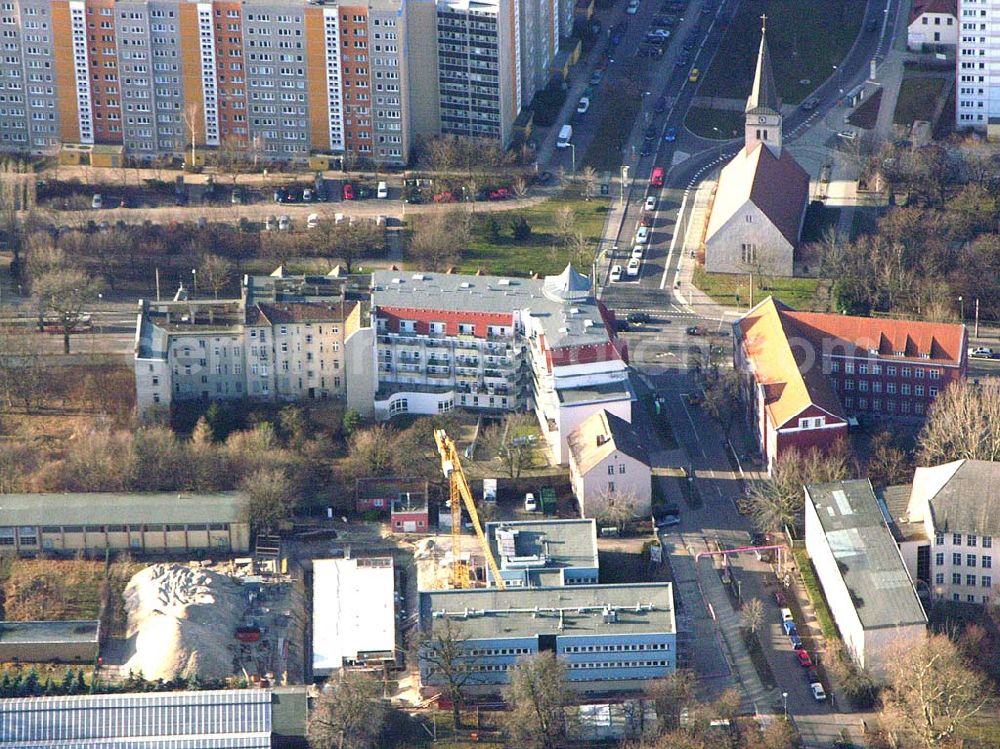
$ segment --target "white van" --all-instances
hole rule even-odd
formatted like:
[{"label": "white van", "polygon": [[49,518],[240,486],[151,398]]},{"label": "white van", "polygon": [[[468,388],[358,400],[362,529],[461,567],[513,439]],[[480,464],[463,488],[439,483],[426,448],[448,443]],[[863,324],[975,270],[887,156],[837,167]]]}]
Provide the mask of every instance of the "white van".
[{"label": "white van", "polygon": [[565,148],[569,146],[573,133],[572,125],[567,124],[562,126],[559,132],[557,143],[557,148]]},{"label": "white van", "polygon": [[320,218],[318,213],[310,213],[307,218],[307,228],[310,229],[317,228]]},{"label": "white van", "polygon": [[377,199],[388,199],[388,189],[387,184],[384,180],[378,183],[377,190]]},{"label": "white van", "polygon": [[530,493],[526,493],[524,501],[524,508],[525,512],[535,512],[538,510],[538,506],[537,501],[533,493],[528,492]]}]

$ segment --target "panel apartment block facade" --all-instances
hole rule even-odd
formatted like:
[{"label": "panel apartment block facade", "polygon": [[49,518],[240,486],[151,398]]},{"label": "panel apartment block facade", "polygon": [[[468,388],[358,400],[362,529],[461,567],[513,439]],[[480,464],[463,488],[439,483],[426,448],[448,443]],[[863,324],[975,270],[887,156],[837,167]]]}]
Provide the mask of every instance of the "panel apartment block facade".
[{"label": "panel apartment block facade", "polygon": [[135,366],[138,412],[142,414],[157,406],[167,407],[175,400],[220,400],[250,398],[291,400],[345,398],[347,378],[345,342],[351,330],[360,326],[360,306],[355,302],[317,303],[276,302],[247,304],[244,299],[219,302],[154,302],[142,300],[137,324]]},{"label": "panel apartment block facade", "polygon": [[959,129],[970,128],[987,133],[991,139],[1000,137],[1000,56],[997,51],[997,40],[1000,35],[1000,7],[992,0],[958,0],[958,17],[959,27],[957,51],[956,90],[956,125]]}]

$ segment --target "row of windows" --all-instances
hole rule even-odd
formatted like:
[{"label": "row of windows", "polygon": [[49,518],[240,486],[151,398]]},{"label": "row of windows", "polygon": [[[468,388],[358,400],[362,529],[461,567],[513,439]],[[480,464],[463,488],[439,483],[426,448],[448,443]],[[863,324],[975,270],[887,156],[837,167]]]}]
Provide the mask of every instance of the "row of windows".
[{"label": "row of windows", "polygon": [[[980,578],[973,574],[966,574],[964,583],[966,587],[977,587],[977,581],[979,587],[992,588],[992,577],[989,575],[984,575]],[[951,577],[951,584],[957,586],[963,585],[961,573],[953,573]],[[936,573],[935,578],[935,582],[939,585],[944,584],[945,577],[944,573]]]},{"label": "row of windows", "polygon": [[564,648],[562,652],[567,653],[615,652],[657,650],[670,650],[670,643],[640,643],[638,644],[629,644],[586,646],[568,646]]},{"label": "row of windows", "polygon": [[[901,383],[899,390],[900,394],[906,396],[913,394],[918,397],[922,397],[926,394],[930,397],[936,397],[939,391],[936,386],[931,386],[925,389],[924,385],[916,385],[911,388],[910,383]],[[857,381],[857,389],[861,392],[868,392],[870,387],[872,393],[882,393],[882,381],[874,381],[870,383],[866,380]],[[887,382],[885,386],[886,393],[893,396],[897,390],[895,382]],[[851,391],[855,389],[855,381],[847,378],[844,382],[844,390]],[[832,382],[834,389],[838,389],[838,382],[834,379]]]},{"label": "row of windows", "polygon": [[[965,561],[967,567],[977,567],[977,558],[982,568],[992,568],[992,557],[989,555],[983,555],[980,560],[975,554],[965,554]],[[963,559],[962,554],[957,552],[952,554],[952,566],[962,566]],[[945,555],[942,551],[935,554],[935,561],[937,566],[943,566],[945,563]]]},{"label": "row of windows", "polygon": [[[95,525],[41,526],[41,534],[71,534],[90,533],[94,534],[115,533],[183,532],[228,531],[230,526],[224,523],[214,523],[210,524],[149,524],[132,526],[126,525]],[[20,545],[38,545],[38,529],[35,525],[18,528],[12,527],[0,527],[0,546],[15,546],[15,529]]]},{"label": "row of windows", "polygon": [[[965,546],[976,547],[980,540],[983,548],[992,548],[992,537],[985,535],[980,538],[975,534],[965,534]],[[952,533],[952,545],[961,546],[963,541],[963,534],[959,533]],[[944,545],[945,541],[945,532],[936,532],[935,545]]]},{"label": "row of windows", "polygon": [[[853,409],[856,403],[858,409],[864,410],[870,407],[873,412],[880,412],[883,410],[883,401],[878,398],[873,399],[870,401],[864,397],[858,398],[856,402],[853,397],[846,397],[843,402],[846,409]],[[924,410],[924,404],[920,402],[911,403],[910,401],[901,401],[898,406],[899,412],[904,415],[908,415],[912,413],[918,415],[922,414]],[[885,403],[885,411],[890,414],[896,413],[897,409],[897,401],[889,399]]]},{"label": "row of windows", "polygon": [[570,670],[606,669],[621,668],[665,667],[672,665],[670,661],[664,660],[650,660],[646,661],[591,662],[581,663],[576,662],[568,664]]},{"label": "row of windows", "polygon": [[[915,377],[922,380],[925,376],[931,379],[940,379],[941,370],[936,368],[928,369],[921,367],[914,367],[904,366],[898,369],[896,365],[886,365],[885,370],[886,376],[893,377],[897,376],[897,371],[903,378]],[[845,361],[843,369],[846,374],[854,374],[856,369],[858,374],[863,375],[871,374],[878,375],[882,374],[883,365],[876,363],[857,363],[850,361]],[[830,363],[830,371],[836,373],[841,371],[840,362],[833,359]]]},{"label": "row of windows", "polygon": [[528,648],[517,647],[515,648],[498,648],[476,649],[471,649],[468,653],[472,656],[490,656],[529,655],[532,651]]}]

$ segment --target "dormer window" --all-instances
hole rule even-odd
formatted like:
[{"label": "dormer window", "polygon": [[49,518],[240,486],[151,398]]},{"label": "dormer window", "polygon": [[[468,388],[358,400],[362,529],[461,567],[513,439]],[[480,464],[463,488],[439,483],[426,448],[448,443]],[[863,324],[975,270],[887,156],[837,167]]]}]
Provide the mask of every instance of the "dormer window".
[{"label": "dormer window", "polygon": [[893,351],[893,356],[900,357],[902,357],[906,354],[902,351]]}]

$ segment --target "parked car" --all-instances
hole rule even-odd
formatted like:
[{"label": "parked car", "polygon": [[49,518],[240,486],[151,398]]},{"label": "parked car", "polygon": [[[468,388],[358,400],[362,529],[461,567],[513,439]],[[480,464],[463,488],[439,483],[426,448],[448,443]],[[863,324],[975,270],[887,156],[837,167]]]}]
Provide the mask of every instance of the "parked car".
[{"label": "parked car", "polygon": [[786,601],[784,594],[780,591],[775,591],[774,593],[775,603],[780,607],[785,607]]},{"label": "parked car", "polygon": [[621,280],[623,273],[623,269],[620,264],[616,264],[611,268],[610,275],[610,281],[617,282]]},{"label": "parked car", "polygon": [[317,227],[319,222],[319,214],[315,213],[310,213],[307,218],[307,223],[306,225],[308,229],[312,229]]},{"label": "parked car", "polygon": [[264,231],[272,231],[275,227],[277,219],[274,216],[270,215],[265,218],[264,225]]},{"label": "parked car", "polygon": [[794,650],[798,650],[803,648],[803,644],[797,632],[797,630],[789,635],[789,641]]},{"label": "parked car", "polygon": [[315,191],[311,188],[304,188],[302,194],[302,201],[308,203],[312,203],[315,199]]},{"label": "parked car", "polygon": [[450,191],[446,191],[432,195],[432,201],[436,203],[450,203],[457,202],[458,198]]},{"label": "parked car", "polygon": [[800,106],[804,111],[810,111],[814,109],[819,103],[820,99],[814,96],[808,98],[804,100]]},{"label": "parked car", "polygon": [[348,201],[355,199],[355,194],[354,185],[349,182],[345,182],[342,189],[342,196],[343,200]]},{"label": "parked car", "polygon": [[525,494],[524,505],[524,510],[527,512],[536,512],[538,509],[538,504],[534,494],[529,492]]},{"label": "parked car", "polygon": [[641,262],[639,259],[633,258],[628,261],[626,268],[626,272],[628,276],[639,276]]},{"label": "parked car", "polygon": [[92,198],[91,205],[92,209],[98,210],[103,208],[103,198],[101,194],[94,194]]},{"label": "parked car", "polygon": [[792,613],[789,608],[784,607],[780,609],[781,622],[794,620]]},{"label": "parked car", "polygon": [[813,664],[808,652],[804,649],[795,651],[796,658],[800,666],[807,668],[811,668]]},{"label": "parked car", "polygon": [[388,187],[386,182],[382,181],[377,184],[377,199],[388,199]]},{"label": "parked car", "polygon": [[627,332],[630,330],[630,326],[627,320],[621,319],[615,319],[615,328],[617,332]]},{"label": "parked car", "polygon": [[290,229],[290,218],[286,215],[281,215],[278,219],[278,229],[281,231],[286,231]]},{"label": "parked car", "polygon": [[588,97],[582,97],[579,101],[576,110],[577,113],[581,114],[585,114],[589,109],[590,101]]},{"label": "parked car", "polygon": [[626,9],[626,13],[629,15],[633,15],[637,14],[640,4],[640,0],[630,0]]},{"label": "parked car", "polygon": [[818,702],[822,702],[826,700],[827,696],[821,683],[817,682],[810,683],[810,689],[812,693],[814,700]]},{"label": "parked car", "polygon": [[675,127],[668,127],[665,132],[664,137],[665,142],[672,142],[676,141],[677,131]]},{"label": "parked car", "polygon": [[657,529],[661,529],[676,526],[680,524],[680,518],[678,513],[675,512],[664,515],[654,523]]},{"label": "parked car", "polygon": [[600,83],[603,78],[604,72],[601,70],[595,70],[592,74],[589,81],[590,85],[596,85]]},{"label": "parked car", "polygon": [[628,315],[628,321],[637,324],[646,324],[651,322],[651,316],[645,312],[633,312]]},{"label": "parked car", "polygon": [[489,192],[488,197],[490,201],[500,201],[510,199],[512,196],[510,190],[504,187],[502,187]]},{"label": "parked car", "polygon": [[656,209],[658,200],[656,196],[651,195],[646,198],[644,206],[644,211],[655,211]]},{"label": "parked car", "polygon": [[637,244],[647,244],[650,239],[650,228],[646,226],[640,226],[637,231],[635,240]]},{"label": "parked car", "polygon": [[990,359],[994,358],[995,354],[992,348],[986,347],[977,347],[969,349],[969,358]]},{"label": "parked car", "polygon": [[699,326],[691,326],[685,329],[686,335],[694,336],[698,336],[705,335],[705,329]]},{"label": "parked car", "polygon": [[697,68],[693,68],[690,73],[688,79],[691,82],[698,82],[700,75],[700,70]]},{"label": "parked car", "polygon": [[848,141],[852,141],[856,139],[858,135],[857,131],[853,129],[846,129],[837,133],[838,137]]},{"label": "parked car", "polygon": [[797,634],[797,629],[795,624],[793,620],[789,619],[784,619],[782,622],[782,626],[785,633],[787,635],[790,637]]}]

